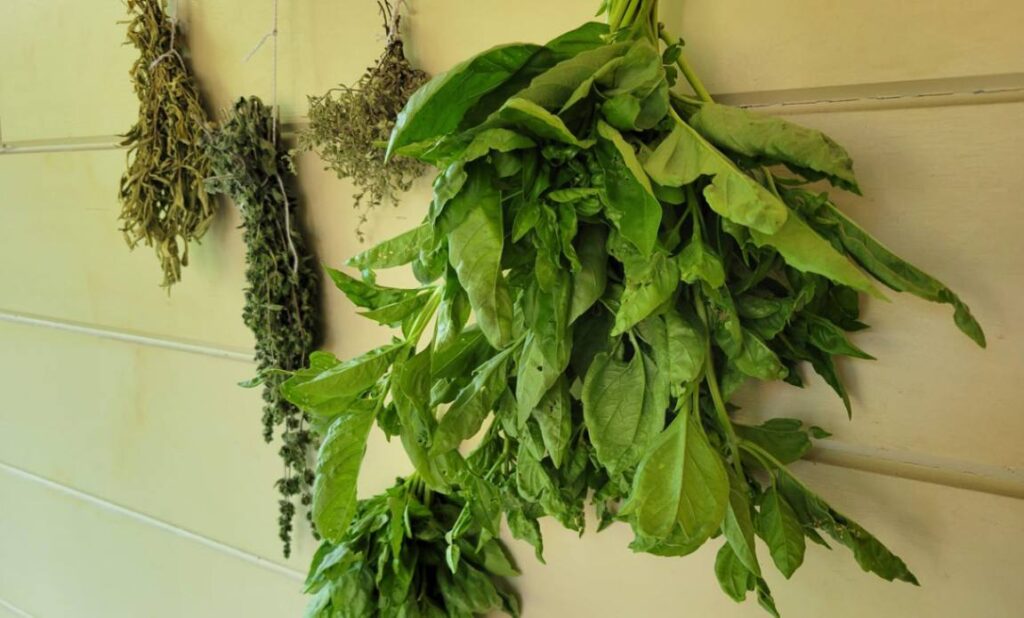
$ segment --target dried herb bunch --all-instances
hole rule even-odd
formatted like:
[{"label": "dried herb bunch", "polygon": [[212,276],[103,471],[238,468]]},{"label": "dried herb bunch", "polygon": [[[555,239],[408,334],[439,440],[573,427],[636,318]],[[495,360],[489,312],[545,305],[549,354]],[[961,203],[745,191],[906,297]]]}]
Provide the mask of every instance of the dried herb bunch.
[{"label": "dried herb bunch", "polygon": [[400,17],[389,1],[378,2],[384,22],[386,41],[384,52],[374,66],[370,66],[354,86],[341,85],[318,97],[309,97],[309,128],[299,133],[299,150],[314,150],[340,178],[350,179],[357,189],[353,205],[360,210],[360,226],[366,219],[366,212],[387,200],[396,201],[398,194],[408,190],[412,182],[426,169],[423,164],[413,159],[402,157],[385,162],[385,149],[397,116],[413,92],[428,80],[425,73],[410,66],[399,31]]},{"label": "dried herb bunch", "polygon": [[284,476],[277,483],[280,494],[280,536],[284,544],[284,555],[289,556],[296,497],[305,505],[310,505],[313,473],[308,464],[313,440],[302,412],[281,397],[278,388],[288,373],[305,367],[307,357],[319,342],[320,325],[319,314],[318,277],[315,261],[300,232],[296,212],[296,202],[283,181],[288,169],[287,152],[274,144],[272,111],[256,97],[239,100],[223,124],[208,136],[207,151],[215,175],[207,180],[208,191],[228,195],[241,210],[247,255],[247,282],[244,321],[255,335],[258,377],[246,385],[263,385],[263,437],[270,443],[276,427],[282,427],[280,453],[285,465]]},{"label": "dried herb bunch", "polygon": [[161,0],[126,0],[131,17],[128,29],[128,41],[141,52],[130,73],[140,105],[138,121],[126,135],[122,145],[128,146],[128,168],[121,180],[119,196],[123,207],[120,218],[127,243],[134,249],[141,241],[155,249],[164,273],[163,286],[168,287],[181,280],[181,267],[188,264],[188,244],[203,236],[215,212],[203,184],[209,173],[209,162],[203,149],[202,138],[208,119],[201,103],[196,83],[182,55],[182,39],[176,25],[166,14]]}]

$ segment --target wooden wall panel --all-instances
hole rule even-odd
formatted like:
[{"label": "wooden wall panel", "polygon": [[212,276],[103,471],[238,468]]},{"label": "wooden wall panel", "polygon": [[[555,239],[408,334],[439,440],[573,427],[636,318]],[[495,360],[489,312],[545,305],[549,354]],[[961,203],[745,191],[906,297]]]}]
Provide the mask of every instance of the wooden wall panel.
[{"label": "wooden wall panel", "polygon": [[0,471],[0,494],[5,502],[0,517],[0,596],[31,615],[40,617],[165,618],[231,616],[276,618],[301,615],[304,602],[299,581],[142,524]]}]

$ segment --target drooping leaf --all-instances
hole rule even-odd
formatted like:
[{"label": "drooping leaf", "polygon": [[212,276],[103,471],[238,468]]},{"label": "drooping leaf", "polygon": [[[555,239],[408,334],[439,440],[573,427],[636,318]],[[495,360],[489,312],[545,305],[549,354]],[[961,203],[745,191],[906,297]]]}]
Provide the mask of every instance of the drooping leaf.
[{"label": "drooping leaf", "polygon": [[657,146],[644,162],[644,171],[658,184],[669,187],[678,187],[690,184],[703,175],[712,177],[712,183],[704,189],[704,195],[709,206],[718,214],[741,225],[764,234],[773,234],[782,229],[787,220],[789,213],[784,203],[752,178],[744,173],[731,161],[684,122],[678,121],[671,132]]},{"label": "drooping leaf", "polygon": [[598,121],[598,133],[597,156],[604,171],[606,214],[626,239],[632,243],[643,256],[650,255],[654,249],[662,216],[662,209],[654,195],[649,181],[633,149],[617,130],[603,122]]},{"label": "drooping leaf", "polygon": [[820,131],[800,126],[781,118],[767,116],[740,108],[710,102],[702,104],[700,108],[689,120],[689,124],[711,142],[732,152],[770,162],[784,163],[799,173],[803,172],[812,179],[823,176],[829,179],[832,184],[855,193],[860,193],[853,171],[853,163],[845,149]]},{"label": "drooping leaf", "polygon": [[313,491],[313,520],[320,534],[329,541],[338,542],[344,534],[355,512],[358,476],[366,448],[366,441],[375,417],[374,408],[366,407],[338,417],[331,425],[319,449]]},{"label": "drooping leaf", "polygon": [[767,544],[774,563],[786,578],[790,578],[803,562],[805,547],[804,533],[793,509],[774,486],[770,486],[761,499],[758,517],[758,531]]},{"label": "drooping leaf", "polygon": [[621,513],[632,518],[638,531],[647,536],[655,538],[667,538],[678,524],[684,538],[695,544],[701,543],[713,534],[723,522],[729,500],[729,482],[722,459],[709,444],[703,430],[690,414],[680,413],[668,428],[657,437],[648,450],[636,473],[631,494]]},{"label": "drooping leaf", "polygon": [[449,204],[445,214],[449,231],[449,259],[458,276],[459,282],[466,291],[481,329],[493,347],[501,349],[511,341],[512,303],[507,284],[501,272],[501,259],[504,242],[504,230],[500,195],[485,167],[475,167],[467,183]]}]

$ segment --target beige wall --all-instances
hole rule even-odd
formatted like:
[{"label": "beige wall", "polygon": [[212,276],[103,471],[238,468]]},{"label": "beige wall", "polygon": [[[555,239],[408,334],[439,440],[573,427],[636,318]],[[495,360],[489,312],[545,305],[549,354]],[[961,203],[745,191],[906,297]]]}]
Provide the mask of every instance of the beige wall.
[{"label": "beige wall", "polygon": [[[0,616],[76,617],[299,616],[303,605],[299,582],[315,544],[302,533],[293,560],[279,558],[272,482],[280,468],[274,451],[261,443],[257,394],[234,386],[252,374],[251,337],[241,323],[243,254],[236,211],[226,204],[172,296],[160,290],[157,262],[147,250],[128,253],[117,230],[116,186],[124,163],[123,151],[87,149],[109,143],[132,124],[136,103],[125,75],[134,55],[123,41],[123,6],[115,0],[3,0],[0,12],[0,116],[4,140],[13,147],[71,145],[75,152],[0,155],[0,541]],[[742,393],[747,414],[800,416],[835,433],[798,472],[907,559],[923,587],[888,584],[862,573],[845,551],[810,550],[806,566],[789,582],[769,579],[785,617],[1015,617],[1024,615],[1024,408],[1020,396],[1024,379],[1024,215],[1024,37],[1024,3],[1011,0],[783,0],[665,0],[664,18],[686,38],[711,90],[828,131],[852,151],[866,197],[843,202],[859,221],[901,253],[938,274],[970,302],[989,334],[989,351],[977,350],[951,326],[947,310],[908,298],[866,306],[871,329],[856,339],[881,360],[842,367],[855,392],[855,420],[819,385],[801,393],[771,386]],[[760,616],[755,605],[736,606],[718,591],[711,568],[715,546],[677,561],[630,554],[622,527],[581,539],[548,525],[546,568],[515,544],[525,574],[519,583],[529,616]],[[355,78],[376,55],[379,23],[371,0],[281,1],[280,98],[286,120],[300,120],[307,95]],[[422,67],[437,73],[469,54],[507,40],[541,41],[591,17],[597,0],[414,0],[408,49]],[[270,47],[244,65],[241,60],[269,27],[271,0],[183,0],[197,72],[218,108],[247,93],[270,96]],[[357,250],[349,188],[308,156],[301,161],[302,189],[319,257],[335,266]],[[328,293],[329,347],[341,356],[360,352],[387,335],[358,317],[339,293]],[[426,178],[398,209],[379,211],[366,227],[372,242],[417,223],[429,196]],[[362,490],[373,492],[407,469],[403,454],[377,439],[371,447]]]}]

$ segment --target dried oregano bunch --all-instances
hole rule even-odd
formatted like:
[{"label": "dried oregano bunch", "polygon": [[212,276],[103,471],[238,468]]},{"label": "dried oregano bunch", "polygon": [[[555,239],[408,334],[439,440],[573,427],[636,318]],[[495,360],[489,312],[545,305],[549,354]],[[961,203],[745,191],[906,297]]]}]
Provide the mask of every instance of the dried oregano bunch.
[{"label": "dried oregano bunch", "polygon": [[395,201],[398,194],[408,190],[414,180],[424,172],[425,166],[412,158],[399,158],[385,163],[386,145],[397,115],[406,103],[410,95],[427,80],[426,74],[411,67],[404,54],[404,46],[399,32],[400,20],[398,12],[386,1],[378,2],[383,19],[386,36],[385,50],[374,66],[370,66],[354,86],[341,85],[320,97],[309,97],[309,127],[299,133],[299,150],[315,150],[339,178],[351,179],[356,188],[353,205],[359,209],[366,199],[365,207],[360,210],[360,224],[366,220],[366,211],[377,206],[386,200]]},{"label": "dried oregano bunch", "polygon": [[140,105],[138,121],[126,135],[122,144],[128,147],[128,168],[121,180],[120,191],[122,230],[129,245],[133,250],[141,241],[155,249],[164,273],[163,286],[167,288],[181,279],[181,267],[188,264],[188,243],[203,236],[215,212],[203,184],[211,166],[203,150],[202,139],[208,120],[200,100],[196,83],[182,55],[182,38],[176,24],[167,17],[161,0],[127,0],[127,6],[132,16],[128,29],[128,41],[141,52],[130,73]]},{"label": "dried oregano bunch", "polygon": [[286,557],[289,553],[296,497],[305,505],[311,504],[310,489],[313,475],[309,462],[313,440],[302,412],[281,397],[278,389],[287,373],[304,367],[309,354],[319,342],[320,332],[318,269],[300,231],[296,201],[285,181],[288,170],[287,153],[274,144],[274,118],[270,110],[257,97],[239,100],[219,128],[212,131],[207,140],[207,152],[215,175],[206,181],[209,192],[228,195],[241,211],[246,249],[247,283],[244,320],[255,336],[258,378],[246,385],[263,385],[263,436],[269,442],[273,438],[274,428],[283,425],[281,455],[285,465],[285,476],[276,483],[280,492],[280,533]]},{"label": "dried oregano bunch", "polygon": [[[829,433],[780,416],[758,425],[735,420],[729,399],[746,380],[784,381],[798,388],[811,368],[850,406],[836,359],[869,357],[847,335],[865,327],[860,318],[860,295],[883,296],[876,283],[952,307],[955,324],[981,347],[986,338],[965,303],[945,285],[896,256],[844,215],[816,181],[858,192],[850,154],[819,131],[712,101],[683,55],[679,39],[667,35],[657,19],[657,0],[607,0],[610,27],[589,23],[542,46],[521,43],[495,47],[463,62],[417,91],[399,116],[388,149],[437,166],[433,198],[422,224],[349,260],[362,277],[329,270],[337,286],[372,320],[396,328],[392,342],[346,361],[321,352],[282,386],[283,394],[306,411],[323,440],[318,456],[312,516],[328,544],[344,542],[357,510],[356,488],[367,436],[374,424],[400,439],[417,474],[431,490],[464,502],[461,518],[496,536],[503,518],[512,534],[542,548],[537,519],[548,515],[572,530],[583,531],[588,504],[603,527],[620,521],[634,530],[633,551],[682,557],[711,542],[718,552],[714,570],[724,592],[737,601],[753,593],[768,612],[778,614],[764,575],[770,562],[788,579],[803,563],[807,542],[846,547],[862,568],[886,580],[918,583],[906,564],[873,535],[825,500],[789,468]],[[410,265],[421,286],[402,290],[375,284],[376,270]],[[343,602],[350,577],[372,578],[373,565],[352,563],[356,573],[328,575]],[[670,92],[681,73],[697,97]],[[361,616],[398,615],[378,605]],[[447,537],[456,554],[459,525]]]}]

